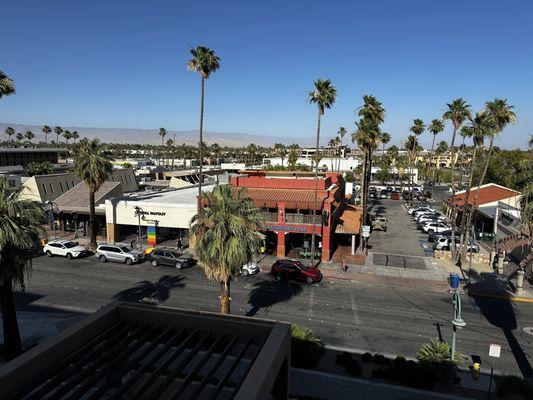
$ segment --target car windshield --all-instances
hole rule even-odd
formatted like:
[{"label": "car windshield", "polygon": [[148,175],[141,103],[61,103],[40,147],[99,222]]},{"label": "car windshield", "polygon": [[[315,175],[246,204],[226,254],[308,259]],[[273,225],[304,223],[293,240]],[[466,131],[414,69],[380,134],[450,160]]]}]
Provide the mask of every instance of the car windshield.
[{"label": "car windshield", "polygon": [[78,244],[73,242],[66,242],[68,243],[64,243],[64,246],[67,248],[72,248],[78,246]]},{"label": "car windshield", "polygon": [[120,248],[122,251],[128,253],[126,252],[130,252],[133,250],[128,246],[121,246]]}]

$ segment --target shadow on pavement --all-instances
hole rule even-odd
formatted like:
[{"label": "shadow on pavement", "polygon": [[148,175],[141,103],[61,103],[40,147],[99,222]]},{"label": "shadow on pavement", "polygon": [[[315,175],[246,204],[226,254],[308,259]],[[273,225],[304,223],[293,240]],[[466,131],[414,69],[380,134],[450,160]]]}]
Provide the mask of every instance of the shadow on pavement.
[{"label": "shadow on pavement", "polygon": [[170,296],[171,289],[181,289],[186,285],[182,282],[185,278],[181,276],[171,275],[165,275],[160,277],[157,282],[153,282],[145,280],[139,282],[133,287],[120,291],[112,297],[117,300],[124,301],[136,302],[145,297],[150,297],[157,298],[160,303],[166,301]]},{"label": "shadow on pavement", "polygon": [[302,288],[299,284],[292,282],[282,282],[271,280],[266,280],[262,281],[259,281],[253,284],[253,288],[250,293],[248,302],[252,307],[246,314],[246,316],[252,316],[256,315],[258,311],[264,308],[268,310],[272,306],[278,303],[287,301],[298,295],[302,292]]},{"label": "shadow on pavement", "polygon": [[[533,377],[533,370],[528,358],[514,334],[514,332],[517,328],[517,324],[514,307],[509,295],[506,291],[501,291],[497,294],[508,298],[506,299],[495,299],[485,298],[478,296],[473,296],[475,302],[488,322],[502,330],[507,340],[512,353],[522,374],[526,378]],[[469,273],[471,283],[467,285],[469,292],[474,293],[481,293],[487,290],[487,286],[494,285],[495,275],[490,273],[485,273],[477,274],[474,270]]]}]

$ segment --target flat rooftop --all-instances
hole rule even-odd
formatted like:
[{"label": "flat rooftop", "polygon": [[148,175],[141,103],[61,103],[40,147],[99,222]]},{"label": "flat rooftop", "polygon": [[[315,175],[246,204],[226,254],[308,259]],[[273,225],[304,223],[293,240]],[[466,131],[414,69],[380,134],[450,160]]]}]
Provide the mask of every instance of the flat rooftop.
[{"label": "flat rooftop", "polygon": [[[126,196],[116,199],[120,202],[134,203],[141,205],[150,205],[173,206],[179,207],[182,206],[197,206],[198,185],[194,185],[186,188],[171,190],[140,192],[130,196]],[[213,184],[205,184],[201,186],[203,192],[211,192],[215,185]]]},{"label": "flat rooftop", "polygon": [[24,147],[8,148],[3,147],[5,148],[0,148],[0,153],[21,153],[44,152],[53,153],[64,152],[67,151],[63,148],[33,148],[35,147],[28,148]]}]

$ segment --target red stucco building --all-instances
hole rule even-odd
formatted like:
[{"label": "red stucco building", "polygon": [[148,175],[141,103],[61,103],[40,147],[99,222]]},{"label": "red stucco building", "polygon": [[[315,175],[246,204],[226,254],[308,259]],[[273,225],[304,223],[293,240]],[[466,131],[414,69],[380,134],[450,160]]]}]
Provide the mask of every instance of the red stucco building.
[{"label": "red stucco building", "polygon": [[267,242],[271,247],[275,247],[275,254],[279,257],[285,257],[290,250],[297,248],[310,248],[311,235],[314,229],[316,235],[316,247],[321,249],[323,262],[328,262],[337,246],[350,239],[350,234],[354,243],[355,235],[359,233],[359,225],[360,213],[352,206],[347,205],[345,193],[345,183],[341,174],[333,173],[320,174],[317,182],[318,192],[316,212],[314,217],[314,173],[304,172],[269,171],[241,171],[241,175],[232,177],[231,186],[245,188],[247,195],[257,207],[262,209],[265,214],[265,219]]}]

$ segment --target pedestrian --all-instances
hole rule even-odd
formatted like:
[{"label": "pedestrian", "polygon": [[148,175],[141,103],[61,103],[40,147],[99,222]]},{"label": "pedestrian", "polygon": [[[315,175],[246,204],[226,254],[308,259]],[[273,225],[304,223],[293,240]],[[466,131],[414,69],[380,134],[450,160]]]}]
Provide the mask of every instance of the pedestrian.
[{"label": "pedestrian", "polygon": [[178,251],[181,251],[182,249],[182,242],[180,237],[177,238],[176,246]]}]

